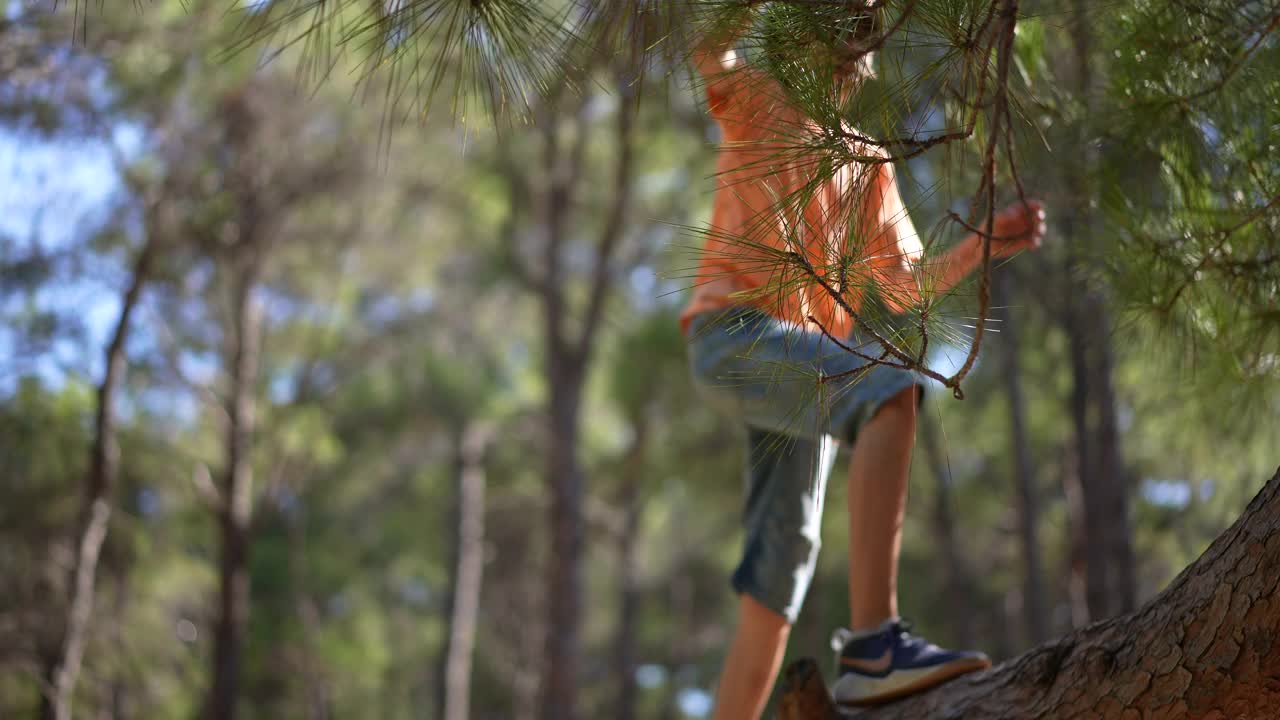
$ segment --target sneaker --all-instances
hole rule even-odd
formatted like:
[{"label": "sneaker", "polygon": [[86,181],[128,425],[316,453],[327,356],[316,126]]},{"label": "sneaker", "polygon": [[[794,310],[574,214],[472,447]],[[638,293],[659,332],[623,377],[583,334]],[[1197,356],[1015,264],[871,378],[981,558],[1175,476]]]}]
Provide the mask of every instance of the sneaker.
[{"label": "sneaker", "polygon": [[844,629],[837,630],[832,638],[832,648],[836,651],[837,678],[832,688],[833,700],[842,705],[874,705],[924,691],[961,675],[989,668],[992,662],[981,652],[945,650],[909,633],[909,624],[896,618],[876,629],[857,633]]}]

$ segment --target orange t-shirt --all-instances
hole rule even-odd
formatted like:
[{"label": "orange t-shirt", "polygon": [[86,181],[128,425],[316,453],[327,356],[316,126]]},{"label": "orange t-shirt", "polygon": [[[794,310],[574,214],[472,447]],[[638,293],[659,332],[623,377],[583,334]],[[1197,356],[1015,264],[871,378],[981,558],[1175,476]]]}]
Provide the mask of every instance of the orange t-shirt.
[{"label": "orange t-shirt", "polygon": [[[832,171],[828,151],[806,147],[820,129],[787,102],[781,88],[766,73],[744,66],[707,85],[709,112],[722,129],[722,143],[718,155],[714,204],[690,302],[680,316],[684,331],[695,314],[743,304],[757,307],[778,318],[813,328],[811,316],[833,335],[848,337],[853,320],[814,276],[822,277],[856,312],[868,277],[879,283],[904,281],[903,271],[921,255],[920,242],[909,222],[897,189],[892,165],[887,162],[852,162]],[[875,148],[850,145],[856,157],[885,157]],[[786,258],[791,251],[808,260],[813,272],[808,272],[801,260]]]}]

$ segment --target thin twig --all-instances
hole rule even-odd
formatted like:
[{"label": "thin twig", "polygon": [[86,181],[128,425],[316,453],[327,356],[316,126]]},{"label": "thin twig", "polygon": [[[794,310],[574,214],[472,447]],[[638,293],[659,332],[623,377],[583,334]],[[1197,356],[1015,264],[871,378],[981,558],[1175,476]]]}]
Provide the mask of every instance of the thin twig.
[{"label": "thin twig", "polygon": [[1003,20],[997,56],[997,81],[990,138],[985,152],[984,177],[979,192],[986,192],[986,233],[982,235],[982,261],[979,285],[979,310],[973,340],[964,362],[948,383],[957,399],[963,399],[960,383],[973,367],[981,344],[985,328],[985,320],[990,302],[991,236],[994,228],[995,162],[996,151],[1002,132],[1009,132],[1001,124],[1008,119],[1008,100],[1007,96],[1008,76],[1014,31],[1016,26],[1018,5],[1017,0],[1006,0],[1000,14]]}]

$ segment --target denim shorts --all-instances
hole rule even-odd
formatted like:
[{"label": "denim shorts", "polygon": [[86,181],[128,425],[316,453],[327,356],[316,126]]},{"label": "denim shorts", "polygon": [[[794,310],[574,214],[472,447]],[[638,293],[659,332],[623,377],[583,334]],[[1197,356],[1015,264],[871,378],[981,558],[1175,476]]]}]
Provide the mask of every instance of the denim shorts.
[{"label": "denim shorts", "polygon": [[[742,557],[730,580],[736,592],[747,594],[794,623],[813,576],[820,544],[820,525],[826,484],[840,441],[854,442],[858,431],[887,400],[920,382],[911,372],[867,363],[820,334],[782,322],[755,308],[738,307],[699,314],[691,319],[688,331],[689,359],[696,388],[712,407],[747,426],[747,469],[743,521],[745,534]],[[822,378],[837,375],[841,378],[823,383]]]}]

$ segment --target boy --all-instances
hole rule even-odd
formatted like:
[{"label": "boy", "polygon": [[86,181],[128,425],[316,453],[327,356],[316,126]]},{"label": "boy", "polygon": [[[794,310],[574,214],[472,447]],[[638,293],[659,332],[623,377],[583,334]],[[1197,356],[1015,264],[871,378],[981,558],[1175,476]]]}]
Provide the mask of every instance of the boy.
[{"label": "boy", "polygon": [[[848,475],[850,628],[832,638],[840,663],[832,694],[841,704],[875,704],[923,690],[991,664],[981,652],[944,650],[910,634],[897,615],[896,576],[909,466],[922,387],[911,373],[870,363],[839,347],[835,338],[850,338],[855,323],[831,291],[838,291],[851,311],[860,312],[862,287],[874,284],[887,311],[901,313],[920,303],[922,289],[943,294],[981,263],[981,239],[972,234],[928,266],[921,260],[922,246],[899,195],[892,165],[876,147],[849,145],[854,156],[871,160],[832,170],[819,151],[802,149],[818,142],[817,127],[788,101],[788,89],[741,61],[733,47],[747,20],[704,41],[692,57],[706,84],[709,111],[722,131],[713,214],[691,301],[682,316],[696,386],[713,406],[745,421],[749,441],[744,551],[731,583],[740,596],[737,625],[717,690],[716,720],[757,719],[765,706],[816,563],[823,494],[838,442],[852,443]],[[838,33],[803,48],[809,57],[829,60],[840,93],[851,93],[871,72],[869,51],[882,32],[874,10],[844,8]],[[1038,246],[1044,231],[1043,209],[1032,202],[1007,208],[997,216],[990,252],[997,258]],[[839,381],[822,386],[813,378],[837,376]],[[795,12],[774,2],[766,12]],[[879,350],[873,343],[861,349],[872,356]],[[798,371],[809,376],[789,379],[783,373]]]}]

